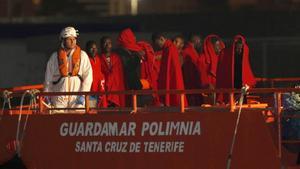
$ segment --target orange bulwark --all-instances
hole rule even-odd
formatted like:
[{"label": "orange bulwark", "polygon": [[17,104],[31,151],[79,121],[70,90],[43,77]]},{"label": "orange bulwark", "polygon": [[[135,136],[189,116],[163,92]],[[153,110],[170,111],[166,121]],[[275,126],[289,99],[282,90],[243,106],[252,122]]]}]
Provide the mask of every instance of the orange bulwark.
[{"label": "orange bulwark", "polygon": [[[133,95],[133,107],[115,108],[90,108],[88,100],[88,96],[96,92],[45,93],[30,89],[42,89],[41,85],[36,86],[22,87],[13,89],[1,90],[6,101],[10,100],[13,107],[6,106],[0,117],[0,166],[13,157],[17,150],[27,168],[37,169],[68,168],[76,169],[83,168],[109,168],[114,169],[129,168],[133,169],[148,168],[164,169],[168,168],[189,169],[209,168],[216,169],[225,169],[231,156],[231,169],[251,169],[255,168],[274,169],[283,167],[290,168],[297,168],[297,153],[288,152],[281,143],[300,143],[296,140],[281,140],[281,119],[282,115],[281,94],[292,91],[299,92],[300,89],[290,88],[264,88],[250,89],[247,98],[247,103],[242,105],[242,111],[232,155],[229,157],[239,106],[235,104],[235,97],[239,95],[241,91],[232,89],[202,90],[138,91],[115,91],[110,93]],[[227,105],[201,105],[193,107],[186,107],[182,98],[180,107],[137,107],[137,95],[154,93],[162,94],[169,93],[183,95],[198,93],[229,93],[231,102]],[[43,97],[52,95],[86,95],[86,107],[80,110],[68,110],[67,114],[50,114],[54,108],[44,107]],[[26,89],[28,94],[24,97],[24,105],[17,106],[14,99],[22,97]]]}]

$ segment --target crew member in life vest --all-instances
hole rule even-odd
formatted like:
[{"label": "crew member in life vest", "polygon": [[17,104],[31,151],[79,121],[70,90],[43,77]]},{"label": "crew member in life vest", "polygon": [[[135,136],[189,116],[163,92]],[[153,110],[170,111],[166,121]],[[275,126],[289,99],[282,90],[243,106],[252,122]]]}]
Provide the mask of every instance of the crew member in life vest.
[{"label": "crew member in life vest", "polygon": [[[102,62],[99,55],[98,54],[98,50],[97,45],[95,41],[88,41],[86,44],[86,49],[85,49],[89,57],[93,72],[93,80],[91,88],[91,92],[101,92],[105,91],[105,78],[101,70],[101,62]],[[107,107],[107,100],[105,95],[96,95],[94,96],[90,96],[90,106],[92,107],[96,107],[97,104],[100,107]]]},{"label": "crew member in life vest", "polygon": [[[93,79],[93,75],[91,65],[89,59],[87,55],[76,43],[77,38],[78,34],[76,30],[72,27],[65,27],[61,32],[59,37],[60,41],[60,46],[57,51],[52,54],[48,62],[45,75],[44,90],[46,92],[83,92],[90,91]],[[84,107],[85,103],[84,96],[80,95],[63,95],[58,96],[54,96],[49,99],[50,103],[56,108],[79,108]],[[68,111],[55,111],[58,113],[66,112]]]}]

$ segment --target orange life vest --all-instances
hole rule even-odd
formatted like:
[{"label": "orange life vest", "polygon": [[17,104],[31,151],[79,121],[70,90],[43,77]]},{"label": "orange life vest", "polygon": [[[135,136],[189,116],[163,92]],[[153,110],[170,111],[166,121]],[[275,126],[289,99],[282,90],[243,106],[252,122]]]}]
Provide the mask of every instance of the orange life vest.
[{"label": "orange life vest", "polygon": [[72,72],[69,72],[68,69],[68,65],[67,67],[68,62],[67,55],[66,51],[62,48],[61,47],[58,51],[58,60],[59,70],[62,77],[71,76],[77,76],[80,68],[80,62],[81,50],[79,46],[76,46],[74,53],[73,51],[72,60]]}]

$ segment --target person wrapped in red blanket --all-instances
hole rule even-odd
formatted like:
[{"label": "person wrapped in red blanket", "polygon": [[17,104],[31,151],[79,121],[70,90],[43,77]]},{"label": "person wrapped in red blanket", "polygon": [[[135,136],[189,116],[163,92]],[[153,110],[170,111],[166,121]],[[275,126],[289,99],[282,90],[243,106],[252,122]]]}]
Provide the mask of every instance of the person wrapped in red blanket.
[{"label": "person wrapped in red blanket", "polygon": [[[255,77],[254,77],[249,60],[249,50],[248,46],[244,37],[240,35],[236,35],[232,44],[230,47],[223,50],[220,55],[218,68],[217,71],[217,88],[235,88],[240,89],[242,86],[247,85],[251,87],[254,87],[256,83]],[[228,102],[228,95],[226,98],[224,94],[220,94],[218,97],[218,102]]]},{"label": "person wrapped in red blanket", "polygon": [[[184,80],[184,84],[186,89],[199,89],[204,88],[207,81],[206,68],[204,64],[204,57],[202,52],[202,48],[201,39],[199,35],[195,34],[190,34],[192,35],[189,35],[188,41],[183,50],[183,55],[184,61],[182,67],[183,76]],[[189,94],[191,95],[187,95],[188,102],[190,106],[199,106],[203,103],[203,99],[201,94]]]},{"label": "person wrapped in red blanket", "polygon": [[[184,84],[183,79],[182,72],[179,60],[179,56],[178,51],[172,41],[167,39],[165,35],[162,33],[154,33],[152,37],[153,42],[162,49],[162,57],[160,69],[158,77],[158,89],[170,90],[171,89],[184,90]],[[178,94],[167,94],[160,97],[160,102],[166,106],[179,106],[180,104],[180,95]],[[187,105],[187,101],[185,96],[184,99],[185,105]]]},{"label": "person wrapped in red blanket", "polygon": [[[112,52],[112,42],[111,38],[107,36],[103,36],[100,40],[101,56],[100,54],[101,66],[101,70],[105,78],[105,90],[109,92],[110,91],[125,91],[123,66],[120,57],[114,52]],[[120,94],[108,94],[107,97],[108,106],[111,107],[121,107],[125,106],[125,96]]]},{"label": "person wrapped in red blanket", "polygon": [[[91,88],[91,91],[94,92],[105,91],[104,85],[105,81],[104,75],[102,74],[101,69],[101,62],[100,58],[98,54],[98,50],[97,45],[95,41],[88,41],[86,44],[86,51],[89,57],[89,58],[93,72],[93,80]],[[97,101],[99,107],[107,107],[106,96],[104,95],[99,95],[101,96],[95,95],[97,96],[90,96],[90,100],[92,101],[93,100]],[[91,105],[92,107],[95,105]]]},{"label": "person wrapped in red blanket", "polygon": [[[153,49],[151,45],[144,41],[137,41],[135,36],[131,29],[127,28],[122,31],[119,35],[118,40],[119,45],[122,47],[123,51],[121,56],[123,61],[125,71],[125,78],[127,82],[127,89],[133,90],[148,89],[157,90],[157,82],[158,68],[155,63],[155,54]],[[138,97],[140,101],[139,100],[140,105],[147,105],[152,104],[156,105],[160,102],[157,94],[153,94],[150,103],[148,98],[142,96]]]},{"label": "person wrapped in red blanket", "polygon": [[207,68],[206,68],[208,80],[208,84],[209,88],[215,88],[216,84],[217,73],[217,69],[220,52],[225,48],[225,44],[224,43],[218,35],[213,35],[213,34],[207,36],[204,41],[204,51],[205,61]]}]

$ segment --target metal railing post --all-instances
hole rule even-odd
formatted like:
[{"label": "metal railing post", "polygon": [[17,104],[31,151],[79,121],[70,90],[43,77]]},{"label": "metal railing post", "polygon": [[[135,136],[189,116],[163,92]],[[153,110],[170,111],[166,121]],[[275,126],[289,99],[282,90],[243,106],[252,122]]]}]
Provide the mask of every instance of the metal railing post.
[{"label": "metal railing post", "polygon": [[282,142],[281,138],[282,140],[281,135],[281,93],[279,92],[277,93],[275,93],[276,105],[277,118],[278,134],[278,157],[281,158],[282,156]]},{"label": "metal railing post", "polygon": [[230,92],[229,96],[230,104],[230,112],[234,112],[235,108],[234,97],[234,92]]},{"label": "metal railing post", "polygon": [[44,98],[41,96],[40,95],[38,99],[39,105],[39,113],[42,114],[43,109],[42,105],[43,107],[42,99]]},{"label": "metal railing post", "polygon": [[132,99],[133,103],[133,109],[132,113],[135,113],[133,114],[137,113],[137,96],[138,95],[134,94],[132,96],[133,101]]},{"label": "metal railing post", "polygon": [[180,96],[180,112],[183,113],[185,112],[185,96],[184,98],[185,94],[181,93]]},{"label": "metal railing post", "polygon": [[85,110],[86,112],[84,113],[88,113],[90,110],[89,97],[89,95],[85,95]]}]

